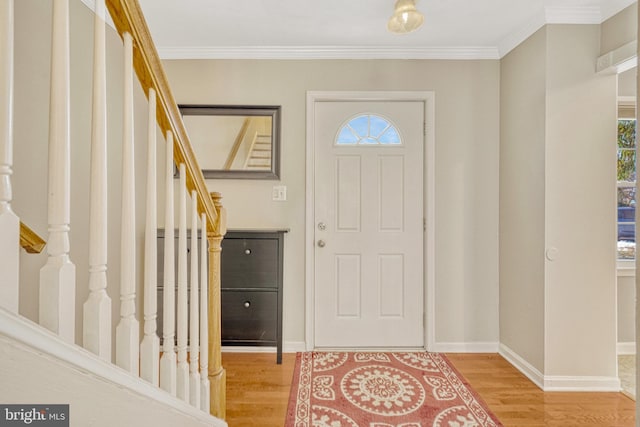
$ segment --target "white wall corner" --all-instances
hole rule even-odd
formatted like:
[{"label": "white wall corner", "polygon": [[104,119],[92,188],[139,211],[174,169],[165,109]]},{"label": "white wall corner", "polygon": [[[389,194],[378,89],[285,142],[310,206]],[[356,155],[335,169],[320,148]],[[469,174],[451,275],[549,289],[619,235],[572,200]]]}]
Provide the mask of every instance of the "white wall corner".
[{"label": "white wall corner", "polygon": [[620,355],[635,355],[636,353],[636,343],[634,342],[618,342],[617,345],[617,354]]},{"label": "white wall corner", "polygon": [[499,342],[434,342],[431,350],[430,351],[442,353],[498,353],[499,347]]},{"label": "white wall corner", "polygon": [[536,385],[540,388],[544,390],[544,375],[536,368],[507,346],[501,343],[499,346],[499,354],[507,360],[512,365],[528,378]]}]

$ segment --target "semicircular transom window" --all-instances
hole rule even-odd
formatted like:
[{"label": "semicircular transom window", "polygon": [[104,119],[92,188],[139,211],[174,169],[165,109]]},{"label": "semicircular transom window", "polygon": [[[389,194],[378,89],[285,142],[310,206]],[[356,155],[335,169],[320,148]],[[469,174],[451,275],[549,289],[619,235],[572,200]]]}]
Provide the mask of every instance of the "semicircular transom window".
[{"label": "semicircular transom window", "polygon": [[399,133],[395,126],[386,119],[377,115],[371,114],[362,114],[348,121],[339,131],[336,140],[336,145],[401,145],[402,143]]}]

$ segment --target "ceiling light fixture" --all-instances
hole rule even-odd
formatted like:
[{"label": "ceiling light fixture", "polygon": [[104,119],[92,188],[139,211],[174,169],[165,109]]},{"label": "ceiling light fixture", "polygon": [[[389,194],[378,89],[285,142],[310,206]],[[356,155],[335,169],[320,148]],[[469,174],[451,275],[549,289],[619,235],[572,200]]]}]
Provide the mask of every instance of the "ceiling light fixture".
[{"label": "ceiling light fixture", "polygon": [[415,7],[415,0],[397,0],[395,4],[395,10],[393,15],[389,20],[387,25],[388,31],[398,34],[402,34],[412,32],[418,29],[422,24],[424,20],[424,16]]}]

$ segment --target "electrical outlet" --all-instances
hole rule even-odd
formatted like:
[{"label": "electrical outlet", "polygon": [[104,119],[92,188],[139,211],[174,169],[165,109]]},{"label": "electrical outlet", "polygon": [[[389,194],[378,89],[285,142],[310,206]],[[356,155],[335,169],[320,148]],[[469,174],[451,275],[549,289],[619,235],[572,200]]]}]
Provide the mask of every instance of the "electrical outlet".
[{"label": "electrical outlet", "polygon": [[277,201],[286,201],[286,186],[273,186],[272,195],[272,200]]}]

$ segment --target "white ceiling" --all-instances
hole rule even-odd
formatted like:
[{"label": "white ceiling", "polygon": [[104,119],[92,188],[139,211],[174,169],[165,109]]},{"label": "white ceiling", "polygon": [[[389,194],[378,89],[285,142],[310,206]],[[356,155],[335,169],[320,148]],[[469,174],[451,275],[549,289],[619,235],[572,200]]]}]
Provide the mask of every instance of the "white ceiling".
[{"label": "white ceiling", "polygon": [[418,0],[417,7],[425,16],[425,23],[417,32],[403,35],[390,34],[386,29],[386,23],[393,10],[394,0],[139,0],[161,57],[167,59],[206,58],[427,58],[450,59],[495,59],[503,56],[546,23],[599,24],[637,0]]}]

